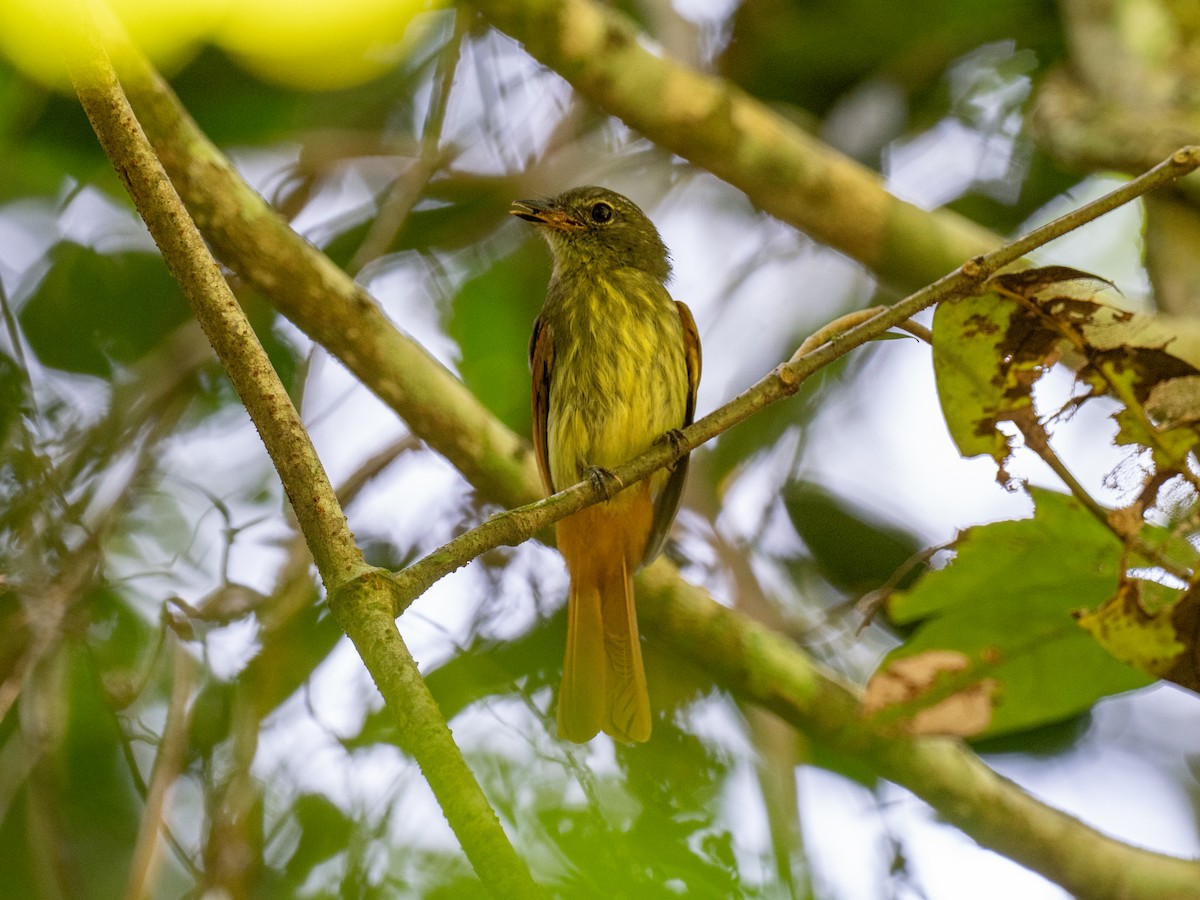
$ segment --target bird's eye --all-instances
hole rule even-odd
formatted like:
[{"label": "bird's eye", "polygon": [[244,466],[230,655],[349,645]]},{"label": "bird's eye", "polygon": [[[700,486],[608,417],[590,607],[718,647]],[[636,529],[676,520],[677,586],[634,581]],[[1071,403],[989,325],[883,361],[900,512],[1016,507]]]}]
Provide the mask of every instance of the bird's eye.
[{"label": "bird's eye", "polygon": [[592,220],[597,223],[602,224],[611,220],[613,216],[613,209],[611,205],[605,202],[597,202],[591,208],[590,213]]}]

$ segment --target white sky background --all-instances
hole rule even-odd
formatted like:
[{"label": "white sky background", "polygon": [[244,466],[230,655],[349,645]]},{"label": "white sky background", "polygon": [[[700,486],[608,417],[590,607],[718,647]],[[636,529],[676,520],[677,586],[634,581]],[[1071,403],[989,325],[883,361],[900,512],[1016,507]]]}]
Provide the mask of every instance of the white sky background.
[{"label": "white sky background", "polygon": [[[739,192],[699,174],[656,197],[636,196],[662,230],[676,265],[672,292],[692,307],[707,351],[699,413],[724,402],[792,351],[783,322],[813,328],[831,319],[849,298],[862,306],[873,286],[858,266],[752,211]],[[1028,499],[997,487],[991,462],[958,458],[938,411],[928,348],[915,341],[894,341],[873,348],[856,392],[838,392],[839,404],[821,410],[810,427],[800,473],[938,543],[964,526],[1029,513]],[[1194,814],[1177,788],[1200,729],[1200,701],[1183,691],[1163,686],[1100,703],[1092,727],[1070,752],[1046,760],[1022,756],[993,758],[996,768],[1050,803],[1119,838],[1174,854],[1200,856]],[[937,823],[929,809],[899,789],[889,789],[883,811],[864,790],[821,770],[798,772],[805,838],[821,896],[847,900],[876,898],[890,862],[887,834],[901,841],[917,883],[930,900],[1020,896],[1027,900],[1064,897],[1064,892]],[[383,798],[404,795],[406,814],[393,825],[402,840],[448,847],[455,843],[417,770],[394,752],[348,758],[334,736],[351,733],[378,698],[353,649],[344,642],[313,678],[312,689],[276,713],[262,741],[257,767],[266,778],[279,769],[350,808],[382,812]],[[354,530],[429,549],[451,536],[451,517],[466,492],[461,479],[443,459],[411,454],[399,462],[348,510]],[[303,412],[334,483],[405,430],[397,418],[335,363],[317,354]],[[18,301],[42,255],[59,234],[109,250],[114,236],[142,240],[125,213],[87,191],[69,201],[70,213],[25,203],[0,209],[0,279]],[[1004,146],[949,120],[925,135],[892,148],[886,175],[891,190],[923,206],[942,203],[1010,163]],[[229,415],[171,445],[166,467],[224,495],[273,481],[256,436],[242,415]],[[401,619],[401,630],[424,670],[439,663],[466,637],[487,585],[471,567],[439,583]],[[1041,261],[1067,264],[1114,279],[1131,298],[1146,291],[1137,242],[1140,208],[1131,206],[1044,250]],[[413,266],[394,268],[368,284],[390,316],[446,364],[454,367],[456,348],[442,331],[439,290]],[[461,714],[454,728],[466,745],[508,750],[515,757],[560,754],[529,710],[513,700]],[[512,163],[502,146],[514,137],[539,149],[567,99],[560,80],[539,73],[540,88],[522,98],[528,115],[508,120],[512,133],[473,143],[462,164],[488,170]],[[1062,451],[1085,484],[1096,485],[1124,459],[1110,444],[1111,423],[1085,409],[1059,436]],[[748,875],[767,846],[765,821],[750,770],[744,767],[722,801]],[[233,547],[230,577],[267,590],[280,557],[277,526],[247,530]],[[370,200],[372,184],[349,177],[297,223],[309,232]],[[766,479],[747,478],[722,525],[734,534],[752,530],[769,504]],[[254,648],[253,628],[216,633],[208,643],[217,667],[234,674]],[[566,595],[559,558],[543,548],[525,547],[514,571],[537,570],[546,594]],[[270,183],[294,155],[284,150],[237,154],[242,169],[259,186]],[[197,557],[208,560],[225,539],[205,497],[196,495]],[[625,173],[597,148],[577,182],[606,171],[611,186],[633,192],[646,181],[640,173]],[[705,733],[740,740],[727,706],[716,701],[695,711],[694,720]],[[457,94],[450,122],[468,139],[488,111],[468,89]],[[213,574],[175,571],[162,580],[191,601],[210,589]],[[1113,186],[1094,178],[1046,214],[1058,214]],[[533,596],[513,585],[513,633],[534,615]],[[1036,483],[1059,486],[1041,464],[1021,457],[1011,471]],[[575,756],[601,768],[615,765],[604,738]],[[686,13],[711,29],[722,13],[689,2]],[[730,271],[761,257],[753,277],[731,285]],[[459,85],[476,84],[469,53],[459,74]],[[536,71],[514,53],[505,66]],[[161,585],[142,583],[149,598]],[[754,347],[753,361],[737,350]]]}]

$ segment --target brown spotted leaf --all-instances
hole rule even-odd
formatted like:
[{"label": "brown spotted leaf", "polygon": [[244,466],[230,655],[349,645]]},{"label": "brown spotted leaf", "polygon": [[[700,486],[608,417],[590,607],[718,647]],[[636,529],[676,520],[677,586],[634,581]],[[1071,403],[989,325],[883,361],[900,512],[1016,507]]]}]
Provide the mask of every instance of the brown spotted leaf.
[{"label": "brown spotted leaf", "polygon": [[1124,576],[1115,595],[1094,611],[1084,611],[1076,613],[1079,624],[1115,657],[1157,677],[1165,679],[1195,691],[1200,691],[1200,588],[1177,590],[1158,583]]},{"label": "brown spotted leaf", "polygon": [[983,733],[991,723],[998,682],[993,678],[980,678],[972,672],[972,660],[964,653],[946,650],[929,650],[910,656],[897,658],[880,668],[869,681],[861,705],[862,716],[875,719],[881,726],[896,723],[898,730],[911,734],[935,734],[972,737]]},{"label": "brown spotted leaf", "polygon": [[1028,414],[1032,408],[1032,387],[1055,360],[1059,337],[1040,328],[1035,316],[1010,299],[990,294],[940,304],[935,311],[933,326],[933,360],[939,398],[950,434],[963,456],[991,455],[1002,471],[1011,451],[1008,438],[997,428],[998,424]]},{"label": "brown spotted leaf", "polygon": [[[1090,708],[1099,698],[1148,684],[1150,676],[1115,658],[1078,626],[1072,614],[1081,608],[1097,608],[1117,590],[1125,551],[1121,541],[1073,497],[1032,487],[1035,509],[1033,518],[979,525],[960,534],[951,564],[928,572],[911,588],[891,594],[886,608],[891,620],[915,628],[904,644],[890,652],[868,687],[869,712],[878,723],[900,729],[941,730],[988,737],[1018,732],[1070,718]],[[915,674],[904,660],[917,659]]]},{"label": "brown spotted leaf", "polygon": [[1119,427],[1117,443],[1149,448],[1159,472],[1184,472],[1189,454],[1200,442],[1200,324],[1193,320],[1151,315],[1122,308],[1119,292],[1105,279],[1070,268],[1054,266],[996,275],[987,284],[995,293],[940,304],[934,316],[934,364],[940,401],[951,435],[964,456],[991,455],[1002,469],[1011,451],[1006,436],[996,427],[1001,423],[1027,421],[1033,408],[1033,385],[1066,352],[1071,352],[1080,382],[1090,387],[1090,396],[1109,395],[1124,405],[1115,415]]},{"label": "brown spotted leaf", "polygon": [[[1200,485],[1194,457],[1200,444],[1200,322],[1128,310],[1109,281],[1071,268],[1049,267],[996,275],[987,282],[991,295],[941,305],[934,320],[934,360],[943,409],[954,438],[965,455],[991,454],[1003,470],[1010,450],[999,424],[1012,422],[1045,458],[1054,459],[1046,422],[1059,411],[1038,412],[1032,392],[1039,377],[1061,357],[1070,363],[1085,390],[1069,404],[1074,407],[1102,395],[1116,401],[1117,444],[1146,450],[1143,485],[1126,508],[1100,512],[1110,533],[1119,536],[1123,548],[1110,562],[1118,577],[1101,603],[1089,602],[1077,620],[1112,656],[1144,672],[1195,688],[1200,680],[1200,603],[1195,594],[1129,576],[1129,568],[1156,567],[1186,581],[1199,568],[1194,538],[1200,531],[1195,507]],[[1064,533],[1034,556],[1060,569],[1064,583],[1087,577]],[[969,649],[962,636],[933,643],[928,632],[938,624],[933,620],[903,650],[910,655],[928,647]],[[993,589],[1006,593],[1012,581],[997,570]],[[1002,694],[1011,689],[1011,677],[1001,677]],[[1060,589],[1052,602],[1059,603],[1068,595]],[[1035,521],[1048,509],[1043,498]],[[994,717],[989,730],[1005,728]]]},{"label": "brown spotted leaf", "polygon": [[1185,471],[1191,451],[1200,443],[1200,379],[1200,326],[1195,321],[1137,312],[1121,307],[1119,294],[1108,281],[1076,270],[1057,266],[993,276],[988,285],[1000,294],[1018,300],[1042,329],[1067,344],[1086,361],[1079,369],[1079,378],[1090,386],[1094,395],[1107,394],[1124,405],[1114,416],[1119,426],[1117,444],[1147,447],[1151,451],[1158,474]]}]

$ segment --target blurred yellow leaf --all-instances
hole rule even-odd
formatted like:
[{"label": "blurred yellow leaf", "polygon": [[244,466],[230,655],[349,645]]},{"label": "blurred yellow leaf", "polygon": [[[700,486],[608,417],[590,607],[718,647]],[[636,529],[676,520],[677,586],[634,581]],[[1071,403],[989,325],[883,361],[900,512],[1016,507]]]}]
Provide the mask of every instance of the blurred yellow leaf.
[{"label": "blurred yellow leaf", "polygon": [[[111,0],[107,7],[132,41],[158,66],[169,72],[183,65],[206,43],[221,47],[255,75],[296,88],[315,90],[340,89],[376,78],[395,66],[409,46],[404,36],[414,16],[432,5],[416,0],[347,0],[334,4],[317,0],[178,0],[166,3],[149,0]],[[0,0],[0,51],[32,78],[61,89],[69,88],[64,51],[77,36],[80,9],[87,0]],[[102,22],[105,8],[93,4]]]}]

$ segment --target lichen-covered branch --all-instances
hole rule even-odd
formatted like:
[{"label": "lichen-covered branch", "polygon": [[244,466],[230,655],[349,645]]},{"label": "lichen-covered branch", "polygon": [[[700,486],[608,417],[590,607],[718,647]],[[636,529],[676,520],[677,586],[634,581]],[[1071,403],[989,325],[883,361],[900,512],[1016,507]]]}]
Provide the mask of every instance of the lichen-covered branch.
[{"label": "lichen-covered branch", "polygon": [[275,374],[258,339],[149,144],[98,41],[88,42],[71,63],[71,77],[82,105],[103,148],[128,191],[206,335],[230,377],[266,445],[327,586],[344,582],[365,568],[337,499],[286,391]]},{"label": "lichen-covered branch", "polygon": [[[1069,71],[1064,69],[1051,72],[1039,86],[1030,114],[1030,127],[1040,146],[1060,163],[1083,171],[1117,171],[1130,174],[1142,171],[1173,148],[1200,139],[1200,115],[1191,117],[1152,107],[1123,105],[1096,96]],[[1178,187],[1194,201],[1200,197],[1200,186],[1193,178]]]},{"label": "lichen-covered branch", "polygon": [[509,506],[527,501],[540,493],[540,482],[529,445],[493,417],[464,384],[404,333],[398,330],[363,288],[297,233],[240,176],[228,159],[207,139],[167,85],[143,57],[132,53],[122,75],[127,92],[159,157],[191,213],[219,257],[256,288],[307,335],[331,353],[398,414],[420,437],[434,436],[434,447],[489,497]]},{"label": "lichen-covered branch", "polygon": [[498,898],[538,896],[525,863],[516,854],[454,742],[448,728],[401,639],[391,612],[393,580],[364,563],[323,467],[284,388],[144,134],[98,39],[90,37],[71,60],[71,74],[78,96],[104,150],[117,171],[245,405],[275,465],[330,596],[331,608],[357,647],[399,723],[405,746],[415,757],[479,877]]},{"label": "lichen-covered branch", "polygon": [[886,192],[880,175],[825,145],[782,116],[722,79],[704,74],[648,50],[651,44],[626,15],[593,0],[470,0],[492,24],[523,44],[528,53],[563,76],[581,95],[658,144],[740,188],[759,207],[859,261],[889,283],[907,291],[933,281],[966,259],[994,248],[1001,239],[970,220],[948,211],[925,211]]}]

